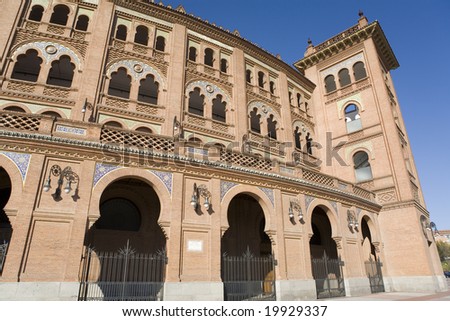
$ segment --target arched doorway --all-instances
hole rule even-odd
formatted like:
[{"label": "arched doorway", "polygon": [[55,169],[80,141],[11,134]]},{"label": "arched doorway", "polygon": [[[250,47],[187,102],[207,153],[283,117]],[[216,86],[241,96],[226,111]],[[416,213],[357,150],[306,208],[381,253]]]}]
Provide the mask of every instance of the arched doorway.
[{"label": "arched doorway", "polygon": [[376,252],[375,246],[372,241],[372,237],[369,225],[371,222],[369,217],[363,216],[361,223],[362,245],[363,256],[365,267],[366,273],[368,277],[372,293],[377,293],[385,291],[383,279],[382,274],[382,264]]},{"label": "arched doorway", "polygon": [[0,166],[0,276],[2,275],[3,269],[6,259],[7,252],[11,238],[12,234],[12,227],[8,217],[4,209],[10,197],[11,193],[11,181],[9,176],[5,170]]},{"label": "arched doorway", "polygon": [[275,300],[275,284],[274,261],[270,239],[264,231],[265,227],[265,219],[263,209],[255,198],[246,194],[239,194],[230,201],[227,214],[230,228],[226,231],[221,240],[221,250],[222,258],[221,273],[224,284],[224,298],[228,301],[253,300]]},{"label": "arched doorway", "polygon": [[332,237],[332,227],[327,214],[328,209],[324,207],[318,206],[313,209],[311,220],[311,226],[313,234],[310,240],[310,251],[312,262],[312,273],[315,280],[317,296],[318,299],[332,297],[345,296],[345,290],[342,269],[343,263],[338,255],[337,247],[335,242]]},{"label": "arched doorway", "polygon": [[110,184],[104,191],[100,199],[100,216],[87,233],[85,243],[87,249],[84,257],[83,268],[83,277],[79,296],[79,300],[136,300],[140,301],[161,300],[167,260],[166,255],[166,239],[158,223],[160,212],[160,201],[153,187],[140,179],[132,178],[124,178]]}]

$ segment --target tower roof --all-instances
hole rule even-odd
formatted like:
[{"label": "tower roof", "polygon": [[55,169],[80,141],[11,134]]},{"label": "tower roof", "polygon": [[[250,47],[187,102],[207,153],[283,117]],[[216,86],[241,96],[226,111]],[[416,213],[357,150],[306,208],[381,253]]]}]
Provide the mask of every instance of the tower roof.
[{"label": "tower roof", "polygon": [[311,67],[318,63],[335,55],[349,48],[372,37],[379,55],[385,67],[389,70],[395,69],[399,67],[399,63],[378,21],[374,21],[368,25],[365,16],[361,16],[359,23],[329,39],[315,46],[308,42],[308,47],[304,57],[293,64],[295,67],[302,71]]}]

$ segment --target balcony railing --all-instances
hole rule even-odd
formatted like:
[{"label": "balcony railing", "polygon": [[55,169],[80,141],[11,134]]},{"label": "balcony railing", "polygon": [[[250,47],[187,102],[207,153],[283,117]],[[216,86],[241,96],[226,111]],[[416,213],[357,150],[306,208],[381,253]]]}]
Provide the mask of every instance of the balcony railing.
[{"label": "balcony railing", "polygon": [[[138,154],[155,152],[161,157],[167,157],[189,161],[187,156],[189,147],[184,141],[177,141],[172,137],[163,136],[101,125],[94,123],[76,121],[44,115],[39,115],[8,111],[0,111],[0,135],[4,137],[11,137],[20,138],[20,132],[26,133],[21,138],[28,139],[53,140],[57,143],[60,137],[64,137],[64,142],[102,150],[110,148],[114,149],[131,148],[127,151],[132,153],[134,148]],[[216,149],[208,149],[209,146],[199,146],[196,150],[205,149],[201,154],[201,160],[206,161],[206,165],[222,167],[233,166],[247,168],[253,170],[256,174],[265,172],[275,174],[286,179],[301,179],[314,185],[318,185],[357,196],[370,201],[375,201],[374,193],[352,184],[307,168],[303,164],[289,163],[282,163],[275,161],[270,157],[258,157],[254,155],[244,154],[239,151],[221,150],[218,156]],[[28,135],[29,131],[38,135]]]}]

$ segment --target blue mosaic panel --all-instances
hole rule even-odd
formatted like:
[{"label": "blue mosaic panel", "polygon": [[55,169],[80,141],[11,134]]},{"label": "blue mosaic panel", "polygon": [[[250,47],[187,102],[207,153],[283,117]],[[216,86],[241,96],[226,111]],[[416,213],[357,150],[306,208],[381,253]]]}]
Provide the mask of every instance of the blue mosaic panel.
[{"label": "blue mosaic panel", "polygon": [[308,210],[309,206],[315,199],[315,198],[309,195],[305,195],[305,209]]},{"label": "blue mosaic panel", "polygon": [[14,162],[20,172],[22,177],[22,181],[24,181],[27,173],[31,157],[31,155],[29,154],[18,153],[12,152],[8,152],[2,151],[0,153],[4,155]]},{"label": "blue mosaic panel", "polygon": [[101,178],[110,172],[119,168],[121,168],[119,166],[115,165],[111,165],[107,164],[97,163],[96,166],[94,176],[94,180],[93,185],[95,186]]},{"label": "blue mosaic panel", "polygon": [[265,193],[271,202],[274,207],[274,193],[272,189],[260,187],[258,188]]},{"label": "blue mosaic panel", "polygon": [[329,203],[331,204],[331,205],[335,211],[336,214],[338,214],[338,206],[336,202],[333,201]]},{"label": "blue mosaic panel", "polygon": [[227,192],[232,188],[238,185],[240,185],[239,184],[231,182],[225,181],[221,181],[220,186],[220,197],[221,201],[222,201]]},{"label": "blue mosaic panel", "polygon": [[160,179],[167,189],[170,195],[172,195],[173,179],[173,174],[169,172],[158,171],[154,170],[148,170]]}]

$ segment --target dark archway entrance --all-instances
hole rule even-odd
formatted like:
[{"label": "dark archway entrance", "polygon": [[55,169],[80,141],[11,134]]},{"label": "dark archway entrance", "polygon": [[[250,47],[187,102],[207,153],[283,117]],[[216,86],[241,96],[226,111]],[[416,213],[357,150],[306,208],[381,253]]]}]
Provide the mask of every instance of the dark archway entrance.
[{"label": "dark archway entrance", "polygon": [[136,300],[141,301],[162,300],[163,295],[162,291],[164,282],[167,259],[166,254],[166,238],[157,222],[160,214],[160,204],[159,199],[153,188],[145,182],[134,178],[125,178],[117,181],[109,185],[103,193],[100,202],[100,217],[88,231],[85,242],[86,252],[83,258],[83,273],[79,296],[79,300]]},{"label": "dark archway entrance", "polygon": [[228,216],[229,228],[225,233],[221,241],[221,250],[222,258],[221,273],[224,284],[224,298],[228,301],[253,300],[275,300],[275,270],[274,272],[275,261],[272,255],[272,249],[270,239],[264,231],[265,225],[265,219],[263,210],[256,199],[246,194],[239,194],[232,199],[228,209]]},{"label": "dark archway entrance", "polygon": [[2,274],[8,249],[12,235],[12,227],[4,209],[10,198],[12,189],[10,177],[4,169],[0,167],[0,277]]},{"label": "dark archway entrance", "polygon": [[376,252],[375,246],[373,245],[372,238],[368,222],[369,222],[369,217],[364,216],[361,222],[362,244],[362,248],[366,273],[369,279],[371,291],[373,293],[377,293],[385,291],[383,279],[382,274],[382,264]]},{"label": "dark archway entrance", "polygon": [[342,269],[343,263],[338,255],[336,244],[332,237],[332,228],[325,210],[321,207],[316,207],[313,211],[311,221],[313,235],[310,240],[310,251],[312,262],[312,272],[316,285],[317,299],[333,297],[345,296],[345,290]]}]

